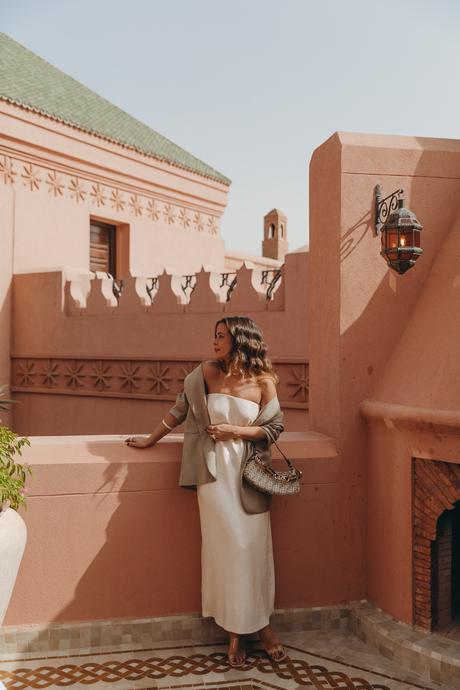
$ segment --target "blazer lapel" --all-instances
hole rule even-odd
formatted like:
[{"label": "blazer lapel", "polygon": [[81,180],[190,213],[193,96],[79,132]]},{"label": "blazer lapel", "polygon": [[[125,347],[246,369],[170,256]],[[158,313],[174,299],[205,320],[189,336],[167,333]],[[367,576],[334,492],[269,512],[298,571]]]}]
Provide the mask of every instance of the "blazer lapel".
[{"label": "blazer lapel", "polygon": [[201,427],[207,427],[211,423],[208,410],[202,364],[200,364],[189,374],[184,382],[184,387],[189,404],[196,420]]}]

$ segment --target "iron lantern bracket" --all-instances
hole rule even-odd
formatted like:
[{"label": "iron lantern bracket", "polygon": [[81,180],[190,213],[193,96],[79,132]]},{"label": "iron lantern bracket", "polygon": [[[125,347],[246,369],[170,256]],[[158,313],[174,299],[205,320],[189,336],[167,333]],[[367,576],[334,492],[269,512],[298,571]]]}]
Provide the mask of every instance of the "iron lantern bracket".
[{"label": "iron lantern bracket", "polygon": [[380,185],[376,185],[374,190],[375,196],[375,221],[374,219],[375,234],[378,235],[381,231],[390,213],[398,208],[398,201],[404,192],[404,189],[399,189],[382,199],[382,188]]}]

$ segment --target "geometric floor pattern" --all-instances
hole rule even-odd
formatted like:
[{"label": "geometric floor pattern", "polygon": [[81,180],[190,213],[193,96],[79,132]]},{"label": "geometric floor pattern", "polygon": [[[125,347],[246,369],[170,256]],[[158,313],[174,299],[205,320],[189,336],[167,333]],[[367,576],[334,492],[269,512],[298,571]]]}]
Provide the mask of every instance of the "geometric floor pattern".
[{"label": "geometric floor pattern", "polygon": [[227,660],[226,645],[169,643],[153,648],[83,654],[71,657],[63,653],[23,655],[16,659],[6,658],[0,661],[0,689],[2,683],[7,690],[38,690],[64,688],[79,690],[85,688],[123,690],[167,690],[299,690],[304,688],[362,690],[420,690],[447,689],[438,683],[422,681],[414,676],[410,678],[392,665],[390,661],[365,651],[359,656],[361,641],[351,641],[349,659],[344,658],[343,646],[349,638],[344,635],[333,639],[328,653],[327,635],[321,638],[318,634],[285,633],[282,638],[290,658],[279,664],[271,662],[255,641],[248,649],[247,663],[241,670],[230,667]]},{"label": "geometric floor pattern", "polygon": [[[118,683],[122,681],[138,682],[146,679],[157,681],[168,679],[171,688],[171,680],[187,677],[196,679],[211,674],[224,674],[234,670],[229,666],[226,654],[220,651],[206,654],[194,653],[189,655],[153,656],[142,659],[112,659],[99,663],[92,661],[79,664],[46,665],[33,668],[28,667],[0,671],[0,678],[6,687],[12,690],[20,690],[49,688],[53,686],[67,687],[78,684],[91,685],[99,682],[110,683]],[[389,690],[388,686],[380,683],[371,683],[358,675],[350,675],[342,671],[332,671],[322,664],[313,664],[291,653],[289,658],[279,664],[270,661],[266,656],[252,653],[240,673],[249,676],[256,672],[272,679],[288,680],[298,686],[314,688],[348,688],[355,690]],[[179,684],[174,687],[185,687]]]}]

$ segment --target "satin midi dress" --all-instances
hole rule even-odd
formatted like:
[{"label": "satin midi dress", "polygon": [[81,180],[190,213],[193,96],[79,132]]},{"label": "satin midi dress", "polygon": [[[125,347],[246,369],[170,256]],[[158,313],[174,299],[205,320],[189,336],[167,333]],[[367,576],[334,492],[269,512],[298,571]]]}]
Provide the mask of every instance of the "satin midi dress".
[{"label": "satin midi dress", "polygon": [[[201,563],[202,567],[202,615],[214,617],[216,623],[227,631],[243,634],[252,633],[268,625],[270,615],[274,609],[275,585],[270,512],[251,514],[244,512],[240,496],[240,465],[245,443],[240,438],[224,441],[216,441],[216,481],[200,485],[197,489],[202,539]],[[239,397],[220,393],[211,393],[206,396],[211,424],[227,423],[242,426],[250,425],[259,414],[259,404]]]}]

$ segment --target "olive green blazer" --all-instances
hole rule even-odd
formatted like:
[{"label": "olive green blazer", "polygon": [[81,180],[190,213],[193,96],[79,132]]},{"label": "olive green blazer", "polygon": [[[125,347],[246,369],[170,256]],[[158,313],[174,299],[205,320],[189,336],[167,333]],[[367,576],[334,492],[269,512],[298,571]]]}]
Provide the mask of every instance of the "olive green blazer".
[{"label": "olive green blazer", "polygon": [[[200,364],[185,378],[183,391],[177,396],[175,405],[170,409],[170,413],[181,423],[185,420],[183,451],[179,482],[179,485],[188,488],[194,488],[201,484],[215,481],[217,476],[215,446],[215,442],[205,430],[211,423],[208,411],[202,364]],[[254,426],[261,426],[267,437],[254,442],[260,454],[268,464],[271,460],[270,447],[283,430],[283,417],[277,396],[260,408],[259,414],[252,424]],[[270,509],[270,496],[254,489],[243,480],[243,470],[251,449],[251,443],[244,440],[244,450],[240,467],[240,495],[244,510],[249,513],[262,513]]]}]

